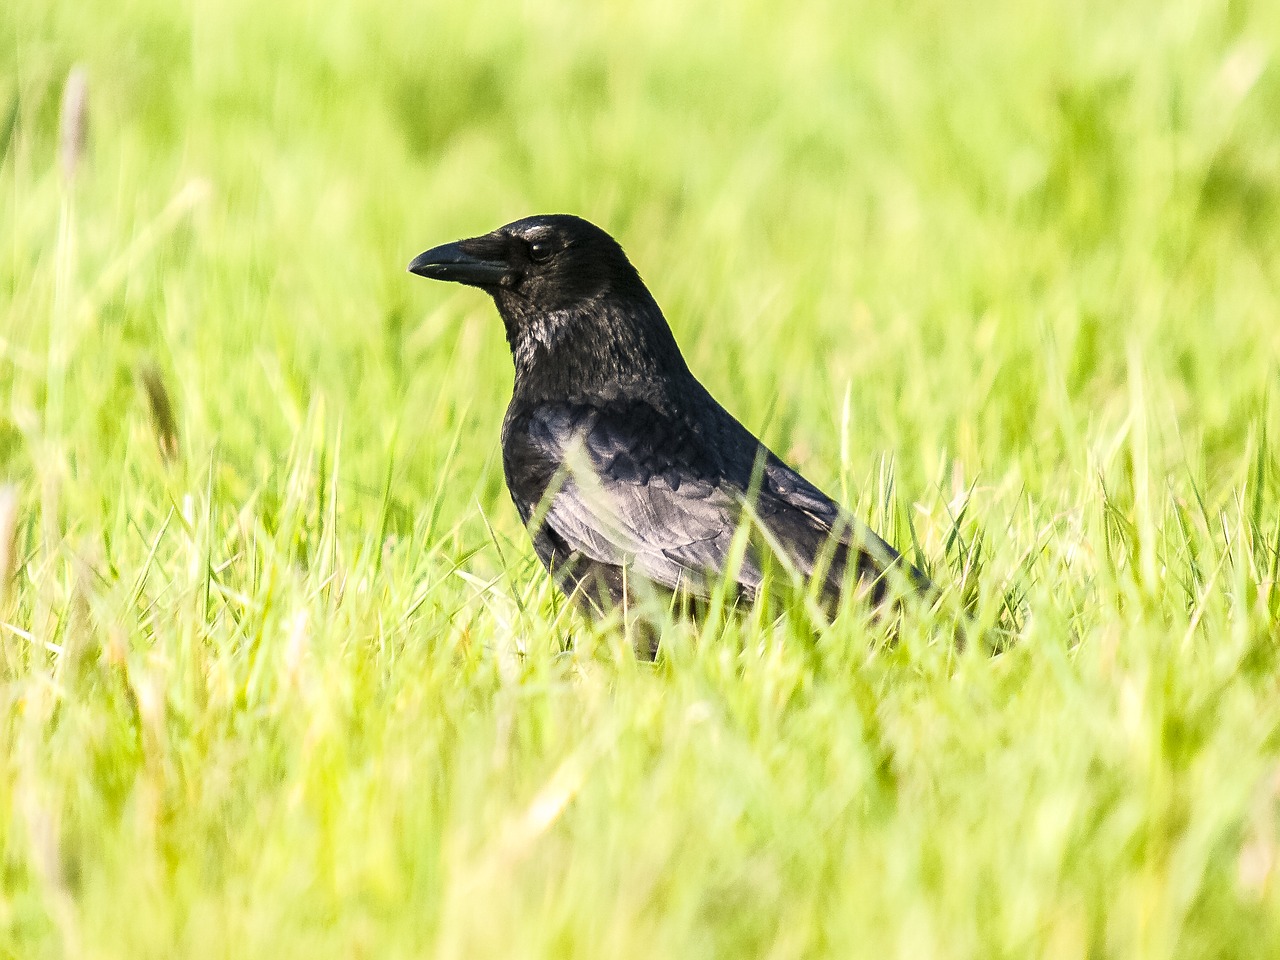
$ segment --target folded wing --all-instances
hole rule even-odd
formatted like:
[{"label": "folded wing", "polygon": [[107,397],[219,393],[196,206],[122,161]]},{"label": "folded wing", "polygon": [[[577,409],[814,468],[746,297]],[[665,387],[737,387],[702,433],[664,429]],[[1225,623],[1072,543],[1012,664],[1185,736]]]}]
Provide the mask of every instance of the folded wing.
[{"label": "folded wing", "polygon": [[[706,461],[688,427],[648,412],[553,405],[535,410],[525,433],[528,456],[558,468],[540,521],[572,550],[597,563],[629,567],[656,584],[705,596],[710,584],[726,574],[731,562],[733,540],[747,510],[770,543],[804,576],[821,575],[824,595],[837,601],[851,561],[879,598],[884,570],[903,562],[895,550],[752,438],[736,421],[728,420],[748,440],[742,456],[715,463]],[[733,570],[740,593],[753,598],[762,580],[758,537]],[[922,576],[903,563],[908,576],[927,584]]]}]

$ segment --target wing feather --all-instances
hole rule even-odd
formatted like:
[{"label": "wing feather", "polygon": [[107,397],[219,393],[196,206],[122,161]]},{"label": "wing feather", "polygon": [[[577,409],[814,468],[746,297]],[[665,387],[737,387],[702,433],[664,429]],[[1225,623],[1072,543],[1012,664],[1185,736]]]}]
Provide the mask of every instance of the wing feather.
[{"label": "wing feather", "polygon": [[[741,499],[733,492],[676,465],[659,462],[653,437],[642,440],[635,425],[596,411],[581,412],[552,406],[535,412],[528,434],[541,459],[564,466],[559,485],[546,508],[544,523],[571,547],[594,561],[617,565],[631,564],[646,578],[667,588],[705,592],[707,580],[724,574],[734,534],[742,517]],[[762,580],[758,565],[748,556],[737,571],[738,585],[751,594]]]},{"label": "wing feather", "polygon": [[[747,451],[739,462],[712,464],[698,458],[699,445],[688,443],[687,427],[645,411],[552,405],[538,408],[531,415],[525,435],[528,449],[523,452],[560,475],[542,522],[573,550],[598,563],[632,567],[645,578],[670,589],[686,589],[704,595],[708,581],[724,575],[746,500],[768,536],[804,576],[822,574],[826,596],[838,599],[850,563],[861,577],[872,582],[877,599],[883,594],[882,573],[900,564],[910,578],[924,589],[928,580],[903,561],[895,549],[753,439],[737,422],[725,416],[749,440],[723,446]],[[762,580],[760,559],[749,549],[736,574],[740,590],[753,597]],[[763,455],[763,471],[755,470],[755,460]]]}]

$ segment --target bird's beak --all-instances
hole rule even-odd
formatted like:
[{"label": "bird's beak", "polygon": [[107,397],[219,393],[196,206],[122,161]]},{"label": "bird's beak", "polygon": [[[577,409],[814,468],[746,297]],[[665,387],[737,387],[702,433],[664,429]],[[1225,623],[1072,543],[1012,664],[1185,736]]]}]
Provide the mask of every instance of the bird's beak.
[{"label": "bird's beak", "polygon": [[466,252],[463,248],[463,242],[454,242],[435,247],[417,256],[408,266],[408,271],[419,276],[483,287],[498,285],[510,271],[509,265],[501,261],[480,258]]}]

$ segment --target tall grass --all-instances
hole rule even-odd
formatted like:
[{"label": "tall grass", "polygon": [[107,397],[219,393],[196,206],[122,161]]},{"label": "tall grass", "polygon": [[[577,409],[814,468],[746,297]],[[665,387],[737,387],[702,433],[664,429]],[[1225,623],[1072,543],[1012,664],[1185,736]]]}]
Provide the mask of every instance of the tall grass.
[{"label": "tall grass", "polygon": [[[764,4],[399,4],[16,0],[0,8],[0,813],[0,953],[16,957],[320,956],[1221,957],[1273,955],[1280,947],[1280,463],[1280,6],[1259,2]],[[577,211],[617,234],[664,306],[692,366],[723,402],[803,471],[924,561],[987,641],[956,651],[936,618],[908,616],[896,640],[853,610],[829,627],[752,615],[670,628],[655,666],[566,607],[538,566],[502,487],[496,436],[511,377],[499,322],[479,294],[415,282],[403,266],[419,250],[532,212]],[[85,124],[67,123],[70,77],[82,79]]]}]

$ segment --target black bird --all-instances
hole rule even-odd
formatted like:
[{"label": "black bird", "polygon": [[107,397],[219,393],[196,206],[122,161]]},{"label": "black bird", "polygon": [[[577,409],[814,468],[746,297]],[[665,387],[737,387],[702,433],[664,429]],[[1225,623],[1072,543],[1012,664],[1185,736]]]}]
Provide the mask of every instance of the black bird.
[{"label": "black bird", "polygon": [[[548,215],[518,220],[485,235],[435,247],[416,257],[407,268],[416,275],[474,286],[491,295],[503,320],[515,367],[514,391],[501,431],[505,479],[522,520],[530,529],[537,554],[564,590],[595,615],[634,599],[637,578],[693,598],[705,598],[717,578],[731,573],[741,596],[752,601],[762,584],[766,553],[781,554],[787,564],[806,577],[817,577],[827,607],[837,604],[851,565],[875,604],[884,601],[890,579],[911,590],[931,591],[929,581],[894,549],[782,461],[717,402],[689,370],[661,310],[617,242],[603,230],[573,215]],[[734,570],[729,569],[731,545],[747,511],[758,535]]]}]

